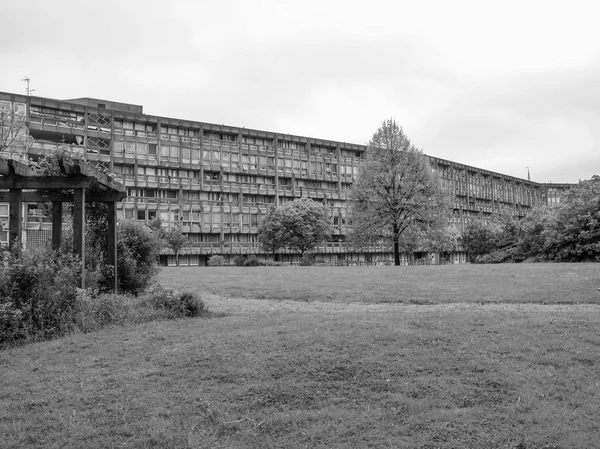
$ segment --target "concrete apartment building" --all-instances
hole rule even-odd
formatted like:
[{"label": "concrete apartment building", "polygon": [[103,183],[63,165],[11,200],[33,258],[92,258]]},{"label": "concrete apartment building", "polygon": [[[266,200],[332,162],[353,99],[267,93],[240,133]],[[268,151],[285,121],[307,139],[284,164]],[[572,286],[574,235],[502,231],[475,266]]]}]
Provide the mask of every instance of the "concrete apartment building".
[{"label": "concrete apartment building", "polygon": [[[23,153],[26,141],[28,153],[41,154],[63,145],[68,145],[83,158],[105,168],[127,187],[127,198],[118,205],[118,217],[147,222],[159,216],[165,226],[180,225],[191,243],[180,258],[181,265],[205,265],[210,255],[219,254],[229,260],[239,254],[264,256],[257,240],[258,225],[270,209],[301,197],[309,197],[326,205],[331,211],[332,239],[316,252],[316,260],[328,263],[385,263],[392,260],[391,245],[379,244],[357,253],[344,241],[349,229],[348,195],[366,149],[364,145],[143,114],[143,106],[88,98],[61,100],[0,92],[0,106],[24,117],[25,126],[21,138],[15,140],[9,152]],[[485,218],[504,211],[523,217],[535,205],[557,203],[569,184],[542,184],[439,158],[428,155],[432,168],[440,173],[444,187],[454,194],[453,220],[460,229],[469,217]],[[50,237],[50,222],[37,211],[34,205],[29,205],[24,213],[24,241],[30,244],[42,244]],[[403,263],[440,263],[439,256],[418,253],[403,255]],[[464,254],[456,251],[444,263],[459,263],[465,260]],[[297,262],[299,256],[282,251],[280,258],[283,262]],[[8,221],[8,204],[0,204],[0,221]],[[176,261],[166,249],[160,261],[171,266]],[[7,232],[1,232],[0,241],[6,242]]]}]

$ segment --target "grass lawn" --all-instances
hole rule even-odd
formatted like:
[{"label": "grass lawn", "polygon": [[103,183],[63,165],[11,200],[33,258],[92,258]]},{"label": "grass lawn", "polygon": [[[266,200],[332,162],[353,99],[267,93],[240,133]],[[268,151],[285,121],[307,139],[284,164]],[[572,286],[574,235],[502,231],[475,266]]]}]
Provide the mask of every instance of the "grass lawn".
[{"label": "grass lawn", "polygon": [[500,264],[488,265],[407,266],[402,267],[384,266],[358,267],[224,267],[164,269],[160,275],[160,283],[181,290],[199,290],[229,297],[268,299],[272,300],[317,301],[343,303],[401,303],[434,304],[463,302],[472,303],[538,303],[542,304],[583,303],[600,304],[600,264]]},{"label": "grass lawn", "polygon": [[333,267],[207,268],[163,269],[161,283],[202,292],[213,316],[107,329],[0,352],[0,448],[43,447],[54,448],[269,448],[324,447],[480,448],[598,448],[600,439],[600,265],[500,265],[496,266],[394,267]]}]

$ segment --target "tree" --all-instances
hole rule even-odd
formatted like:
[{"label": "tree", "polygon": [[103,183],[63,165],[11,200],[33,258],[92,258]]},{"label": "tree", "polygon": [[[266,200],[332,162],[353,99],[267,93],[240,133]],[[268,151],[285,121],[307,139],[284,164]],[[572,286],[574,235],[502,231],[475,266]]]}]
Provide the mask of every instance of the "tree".
[{"label": "tree", "polygon": [[118,287],[120,292],[138,294],[150,285],[151,281],[158,271],[157,264],[157,257],[160,250],[160,243],[158,237],[144,224],[131,220],[123,220],[118,223],[117,236],[117,249],[119,256],[117,260],[118,266]]},{"label": "tree", "polygon": [[328,209],[321,204],[308,198],[301,198],[288,203],[278,209],[272,210],[264,219],[259,227],[258,238],[264,250],[274,253],[279,249],[284,248],[299,252],[304,256],[305,252],[311,251],[330,237],[330,222]]},{"label": "tree", "polygon": [[355,243],[365,239],[381,238],[392,239],[395,265],[400,265],[400,247],[402,243],[402,236],[410,234],[417,230],[424,232],[440,228],[445,221],[444,216],[450,209],[447,196],[443,191],[438,176],[433,172],[425,155],[412,144],[399,125],[392,119],[384,121],[369,142],[365,161],[359,168],[358,175],[351,192],[353,237]]},{"label": "tree", "polygon": [[501,231],[499,224],[495,221],[485,221],[477,219],[470,219],[465,225],[462,235],[462,247],[467,252],[467,256],[470,262],[475,262],[476,258],[483,255],[488,254],[499,249],[497,242]]},{"label": "tree", "polygon": [[176,259],[176,265],[179,266],[179,255],[181,250],[185,247],[189,245],[188,237],[184,234],[183,234],[180,226],[174,226],[164,233],[163,240],[168,248],[174,252]]},{"label": "tree", "polygon": [[27,144],[26,112],[25,105],[21,103],[15,103],[8,101],[0,100],[0,154],[6,151],[14,152],[25,149]]},{"label": "tree", "polygon": [[545,238],[545,248],[546,256],[550,259],[564,261],[577,261],[600,260],[600,176],[595,175],[589,180],[582,181],[568,193],[565,199],[556,209],[553,216],[546,223],[546,228],[542,233]]}]

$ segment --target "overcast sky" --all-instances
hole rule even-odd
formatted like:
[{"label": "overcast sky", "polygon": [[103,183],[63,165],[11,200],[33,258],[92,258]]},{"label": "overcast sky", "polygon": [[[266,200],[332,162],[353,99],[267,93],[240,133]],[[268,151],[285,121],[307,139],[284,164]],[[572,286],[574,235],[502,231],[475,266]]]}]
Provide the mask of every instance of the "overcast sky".
[{"label": "overcast sky", "polygon": [[395,117],[413,143],[427,154],[523,178],[529,166],[532,180],[540,182],[578,182],[600,172],[600,8],[597,1],[484,1],[377,1],[278,0],[194,1],[105,0],[101,2],[54,0],[0,0],[0,91],[24,93],[23,76],[30,77],[34,95],[61,99],[91,97],[144,105],[145,113],[365,144],[385,118]]}]

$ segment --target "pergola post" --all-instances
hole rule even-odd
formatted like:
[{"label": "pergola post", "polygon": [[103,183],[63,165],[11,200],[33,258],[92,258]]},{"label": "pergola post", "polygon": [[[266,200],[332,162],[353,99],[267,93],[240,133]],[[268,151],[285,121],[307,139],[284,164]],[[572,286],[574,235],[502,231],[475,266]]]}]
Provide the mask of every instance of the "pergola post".
[{"label": "pergola post", "polygon": [[22,189],[10,189],[9,194],[9,205],[10,209],[9,216],[9,249],[12,251],[21,252],[22,242],[21,243],[22,233]]},{"label": "pergola post", "polygon": [[73,227],[73,253],[79,256],[81,263],[81,288],[85,288],[85,210],[85,188],[76,188],[74,190]]},{"label": "pergola post", "polygon": [[62,235],[62,202],[52,202],[52,249],[55,251],[59,251],[61,243]]},{"label": "pergola post", "polygon": [[113,266],[113,282],[112,289],[116,294],[118,287],[118,279],[117,277],[118,273],[117,266],[117,230],[116,207],[116,202],[112,201],[107,203],[107,220],[108,224],[107,237],[107,264]]}]

